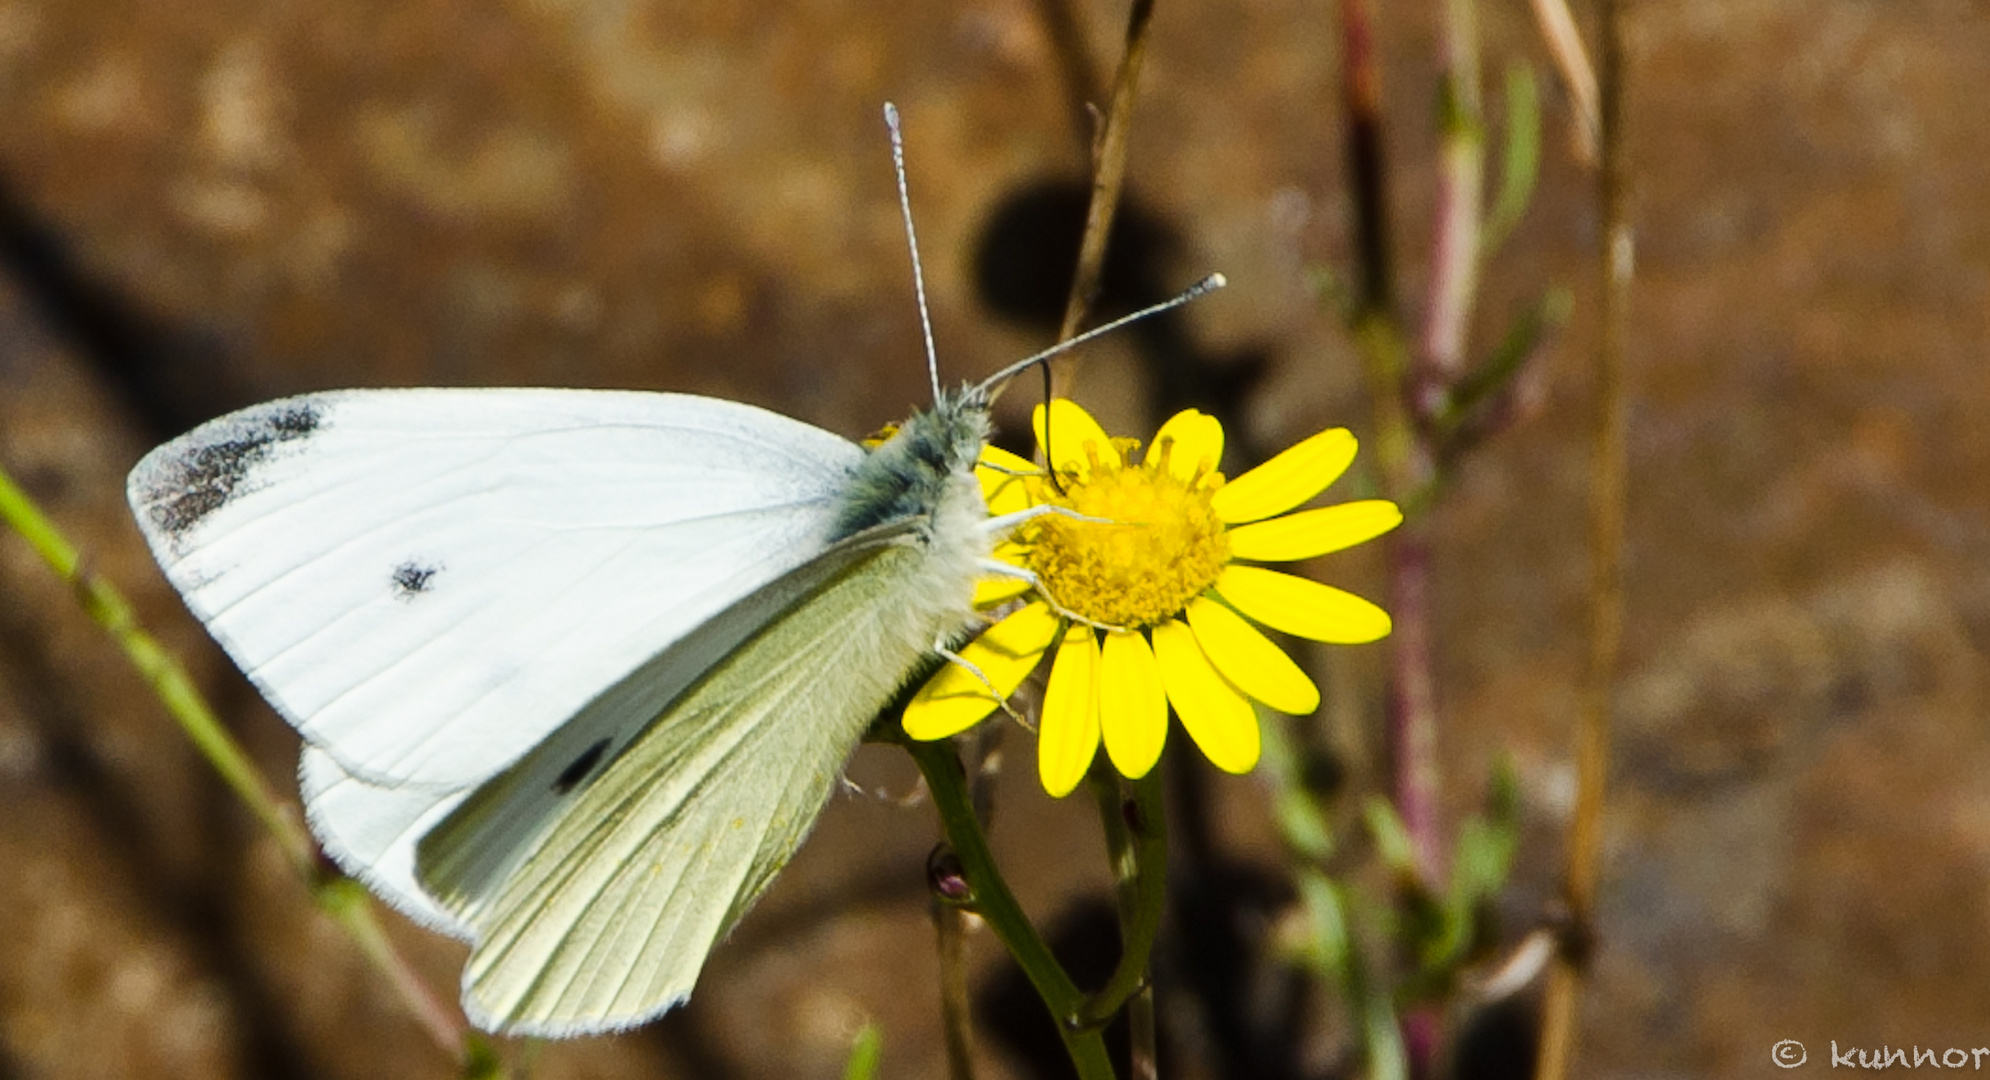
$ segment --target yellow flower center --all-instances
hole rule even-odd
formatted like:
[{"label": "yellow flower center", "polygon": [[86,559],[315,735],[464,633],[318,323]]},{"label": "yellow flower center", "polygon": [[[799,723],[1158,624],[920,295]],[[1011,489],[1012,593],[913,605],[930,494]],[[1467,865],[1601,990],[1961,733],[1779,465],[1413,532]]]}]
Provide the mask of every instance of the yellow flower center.
[{"label": "yellow flower center", "polygon": [[1114,627],[1146,628],[1179,613],[1189,601],[1210,587],[1228,560],[1229,546],[1222,524],[1211,505],[1211,497],[1224,481],[1220,473],[1199,471],[1187,480],[1174,476],[1167,467],[1168,444],[1140,465],[1121,465],[1122,458],[1138,443],[1119,439],[1121,453],[1102,457],[1094,446],[1085,447],[1092,464],[1086,477],[1061,474],[1062,495],[1046,482],[1039,485],[1039,499],[1099,521],[1086,521],[1051,513],[1036,519],[1021,538],[1028,547],[1024,564],[1037,574],[1051,600],[1083,618]]}]

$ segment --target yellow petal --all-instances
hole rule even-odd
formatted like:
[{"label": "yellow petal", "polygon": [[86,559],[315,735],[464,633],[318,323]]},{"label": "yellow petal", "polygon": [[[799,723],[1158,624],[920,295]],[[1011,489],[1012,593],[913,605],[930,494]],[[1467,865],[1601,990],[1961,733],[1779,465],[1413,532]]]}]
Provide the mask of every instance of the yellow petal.
[{"label": "yellow petal", "polygon": [[1260,734],[1256,715],[1247,699],[1212,667],[1189,626],[1171,618],[1153,629],[1153,644],[1168,698],[1191,738],[1215,766],[1234,775],[1251,771],[1260,757]]},{"label": "yellow petal", "polygon": [[[1117,451],[1103,429],[1087,411],[1068,399],[1054,398],[1049,405],[1050,426],[1046,432],[1044,406],[1035,407],[1032,421],[1039,445],[1060,472],[1074,473],[1082,477],[1089,476],[1091,456],[1096,455],[1101,462],[1118,463],[1120,459]],[[1093,448],[1089,455],[1086,449],[1087,445]]]},{"label": "yellow petal", "polygon": [[1356,456],[1357,440],[1347,429],[1331,429],[1310,437],[1223,485],[1211,499],[1219,518],[1227,524],[1250,522],[1284,513],[1314,497],[1343,474]]},{"label": "yellow petal", "polygon": [[1234,612],[1206,596],[1191,600],[1185,614],[1201,648],[1219,672],[1247,695],[1280,712],[1296,715],[1310,714],[1318,708],[1321,696],[1315,684],[1297,664],[1280,648]]},{"label": "yellow petal", "polygon": [[973,607],[979,611],[985,611],[1020,596],[1034,587],[1027,579],[1009,576],[991,576],[979,579],[976,583],[973,598]]},{"label": "yellow petal", "polygon": [[1136,632],[1109,632],[1102,652],[1099,682],[1099,705],[1103,742],[1116,769],[1125,777],[1137,779],[1145,775],[1160,757],[1167,731],[1167,704],[1153,652],[1144,637]]},{"label": "yellow petal", "polygon": [[947,663],[922,686],[905,709],[902,723],[907,734],[914,739],[930,740],[948,737],[971,727],[1000,706],[989,685],[1006,699],[1034,668],[1056,634],[1060,618],[1041,602],[1026,606],[1002,620],[960,651],[961,656],[987,677],[988,684],[959,664]]},{"label": "yellow petal", "polygon": [[[976,610],[987,610],[1024,594],[1034,586],[1028,578],[1014,575],[990,575],[977,581],[973,601]],[[1005,540],[996,544],[991,554],[994,559],[1017,567],[1025,567],[1029,553],[1028,546],[1012,540]]]},{"label": "yellow petal", "polygon": [[984,446],[975,472],[991,514],[1000,515],[1025,509],[1031,504],[1024,477],[1038,474],[1041,470],[1031,461],[992,445]]},{"label": "yellow petal", "polygon": [[1151,463],[1160,460],[1164,454],[1169,474],[1185,482],[1192,481],[1199,475],[1217,471],[1221,460],[1224,444],[1224,432],[1221,424],[1216,418],[1190,408],[1179,413],[1166,422],[1156,434],[1145,460]]},{"label": "yellow petal", "polygon": [[1402,514],[1394,503],[1384,500],[1364,500],[1286,515],[1233,528],[1226,532],[1233,558],[1272,561],[1287,561],[1311,558],[1352,547],[1390,531],[1402,522]]},{"label": "yellow petal", "polygon": [[1059,799],[1072,791],[1090,767],[1100,741],[1097,682],[1100,660],[1096,632],[1080,625],[1069,630],[1057,652],[1042,707],[1039,729],[1038,758],[1040,780],[1046,792]]},{"label": "yellow petal", "polygon": [[1389,634],[1392,620],[1380,607],[1355,595],[1307,579],[1254,567],[1231,565],[1219,574],[1215,591],[1245,615],[1272,628],[1313,640],[1341,644],[1357,644],[1376,640]]}]

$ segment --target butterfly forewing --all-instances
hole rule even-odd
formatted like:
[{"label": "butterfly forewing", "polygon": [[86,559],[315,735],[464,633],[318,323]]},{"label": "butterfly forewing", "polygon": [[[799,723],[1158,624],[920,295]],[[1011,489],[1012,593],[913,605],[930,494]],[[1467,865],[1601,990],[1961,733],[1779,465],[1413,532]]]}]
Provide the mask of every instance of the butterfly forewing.
[{"label": "butterfly forewing", "polygon": [[707,620],[823,549],[835,498],[863,451],[832,434],[750,406],[684,395],[560,390],[340,391],[272,402],[219,419],[151,453],[133,472],[129,490],[138,519],[168,575],[228,652],[282,713],[354,778],[380,786],[461,787],[480,782],[534,746],[601,691]]}]

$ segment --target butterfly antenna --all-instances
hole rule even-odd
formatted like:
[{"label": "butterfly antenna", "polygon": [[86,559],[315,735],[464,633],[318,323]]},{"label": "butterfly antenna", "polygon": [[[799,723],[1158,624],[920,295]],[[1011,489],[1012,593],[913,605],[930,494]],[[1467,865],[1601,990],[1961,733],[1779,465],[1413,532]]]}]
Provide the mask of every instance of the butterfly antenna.
[{"label": "butterfly antenna", "polygon": [[1007,366],[984,380],[981,386],[992,394],[1014,376],[1031,367],[1129,324],[1186,304],[1227,284],[1227,278],[1221,273],[1212,273],[1169,300],[1141,309],[1061,342],[1041,352]]},{"label": "butterfly antenna", "polygon": [[923,277],[923,272],[909,200],[901,126],[898,111],[893,103],[886,102],[883,109],[890,139],[899,198],[911,260],[915,287],[934,402],[939,402],[940,390],[935,344]]},{"label": "butterfly antenna", "polygon": [[1054,400],[1054,390],[1052,378],[1048,364],[1040,364],[1038,369],[1041,373],[1043,388],[1044,427],[1043,434],[1043,455],[1046,462],[1046,473],[1053,488],[1059,496],[1065,496],[1069,494],[1063,486],[1055,465],[1056,459],[1051,446],[1053,426],[1050,421],[1051,407]]}]

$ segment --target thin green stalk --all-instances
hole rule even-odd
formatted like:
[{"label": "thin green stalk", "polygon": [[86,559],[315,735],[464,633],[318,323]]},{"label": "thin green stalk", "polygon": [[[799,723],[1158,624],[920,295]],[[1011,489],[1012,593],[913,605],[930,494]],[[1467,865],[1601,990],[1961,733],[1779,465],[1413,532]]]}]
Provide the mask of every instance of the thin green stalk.
[{"label": "thin green stalk", "polygon": [[488,1043],[477,1033],[469,1029],[452,1009],[425,984],[384,933],[374,907],[363,887],[348,877],[321,874],[310,890],[315,904],[343,928],[356,943],[365,957],[389,982],[416,1019],[445,1051],[458,1055],[464,1078],[505,1076],[502,1064]]},{"label": "thin green stalk", "polygon": [[967,779],[958,755],[950,743],[906,740],[902,744],[920,769],[969,888],[959,906],[983,918],[1013,956],[1052,1015],[1055,1025],[1081,1080],[1116,1080],[1101,1034],[1079,1022],[1086,999],[1040,937],[1001,876],[969,795]]},{"label": "thin green stalk", "polygon": [[294,868],[316,868],[315,846],[294,817],[284,812],[279,801],[193,685],[181,664],[139,625],[129,604],[113,585],[84,566],[82,557],[9,475],[0,470],[0,518],[25,539],[59,579],[69,586],[88,615],[109,634],[195,745],[272,836]]},{"label": "thin green stalk", "polygon": [[1093,1025],[1107,1023],[1123,1004],[1149,982],[1152,951],[1166,905],[1167,839],[1163,783],[1157,770],[1138,780],[1129,782],[1131,797],[1123,801],[1115,778],[1095,771],[1092,779],[1116,880],[1116,893],[1123,937],[1122,955],[1117,968],[1106,984],[1091,996],[1082,1018]]},{"label": "thin green stalk", "polygon": [[1150,1080],[1157,1075],[1153,990],[1151,983],[1151,956],[1166,903],[1167,839],[1163,782],[1158,769],[1126,785],[1126,795],[1112,770],[1099,767],[1090,776],[1115,877],[1122,952],[1116,971],[1086,1004],[1081,1020],[1091,1026],[1103,1026],[1124,1007],[1128,1014],[1132,1073],[1135,1080]]},{"label": "thin green stalk", "polygon": [[317,905],[343,927],[396,990],[415,1017],[444,1051],[458,1058],[466,1076],[495,1075],[495,1061],[486,1046],[425,987],[383,934],[363,893],[343,879],[322,873],[315,844],[294,814],[278,798],[196,688],[180,662],[140,625],[132,608],[117,588],[85,565],[81,555],[6,472],[0,468],[0,520],[20,535],[76,596],[83,609],[114,641],[189,739],[272,838]]}]

